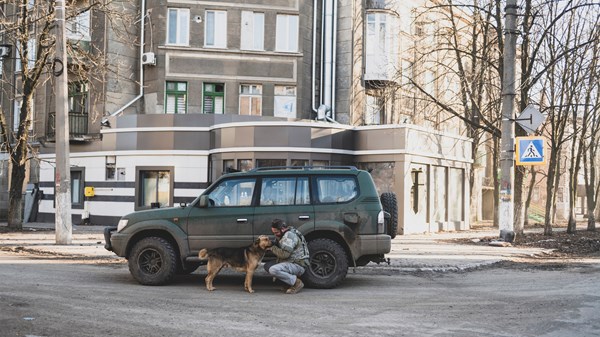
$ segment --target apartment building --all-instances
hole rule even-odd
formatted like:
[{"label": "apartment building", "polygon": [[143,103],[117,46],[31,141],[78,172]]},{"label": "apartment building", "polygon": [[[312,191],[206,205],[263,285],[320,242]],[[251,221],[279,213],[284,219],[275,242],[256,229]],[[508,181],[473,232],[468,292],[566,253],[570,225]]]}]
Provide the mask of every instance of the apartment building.
[{"label": "apartment building", "polygon": [[[403,87],[416,65],[409,55],[415,44],[415,10],[422,2],[329,0],[253,0],[237,1],[141,0],[121,3],[122,17],[112,18],[98,11],[81,12],[72,22],[77,34],[70,35],[70,44],[102,59],[96,62],[112,70],[93,78],[79,75],[77,68],[94,69],[87,58],[72,57],[73,66],[69,75],[72,213],[74,223],[115,224],[120,216],[136,210],[173,206],[193,201],[211,182],[229,170],[247,170],[261,166],[351,165],[370,170],[380,191],[398,194],[400,233],[466,229],[469,225],[469,196],[468,178],[472,162],[471,141],[456,124],[425,122],[413,88]],[[34,119],[36,159],[28,180],[44,191],[36,221],[54,221],[54,140],[52,79],[37,93]],[[94,193],[85,195],[85,187],[94,187]]]}]

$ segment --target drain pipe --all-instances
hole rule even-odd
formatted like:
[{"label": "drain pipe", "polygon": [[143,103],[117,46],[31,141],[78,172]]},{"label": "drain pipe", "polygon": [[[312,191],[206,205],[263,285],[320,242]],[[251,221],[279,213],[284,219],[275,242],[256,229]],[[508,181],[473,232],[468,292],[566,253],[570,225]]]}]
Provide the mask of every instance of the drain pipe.
[{"label": "drain pipe", "polygon": [[336,0],[325,0],[323,3],[324,20],[322,24],[322,37],[324,46],[322,50],[322,63],[324,66],[321,83],[322,83],[323,94],[321,98],[321,103],[326,105],[329,109],[328,117],[331,117],[332,101],[332,88],[333,84],[332,69],[332,45],[333,41],[332,37],[333,29],[333,7],[332,3]]},{"label": "drain pipe", "polygon": [[316,83],[316,43],[317,21],[317,0],[313,0],[313,35],[312,58],[312,72],[311,95],[311,103],[313,112],[317,113],[317,119],[318,115],[317,108],[315,102],[315,97],[316,89],[315,91]]},{"label": "drain pipe", "polygon": [[331,120],[335,122],[336,89],[336,69],[337,47],[337,0],[333,0],[332,21],[332,44],[331,48],[332,50],[331,73],[331,108],[329,116]]},{"label": "drain pipe", "polygon": [[[129,102],[120,108],[116,111],[110,114],[109,117],[117,116],[117,115],[121,114],[124,110],[143,97],[144,93],[144,71],[142,63],[142,56],[144,52],[145,27],[146,7],[146,0],[141,0],[140,19],[140,48],[138,62],[139,60],[140,85],[139,94]],[[104,117],[101,122],[101,125],[108,126],[108,118]]]}]

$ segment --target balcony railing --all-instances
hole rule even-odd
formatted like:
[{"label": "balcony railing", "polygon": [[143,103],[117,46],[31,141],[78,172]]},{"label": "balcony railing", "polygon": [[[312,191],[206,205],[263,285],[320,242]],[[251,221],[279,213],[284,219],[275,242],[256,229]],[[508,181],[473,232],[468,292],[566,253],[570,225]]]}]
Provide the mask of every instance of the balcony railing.
[{"label": "balcony railing", "polygon": [[[75,140],[88,138],[88,113],[73,112],[69,112],[68,116],[69,120],[69,140]],[[49,115],[47,127],[47,138],[54,139],[56,135],[55,132],[55,123],[56,119],[55,112],[51,112]]]}]

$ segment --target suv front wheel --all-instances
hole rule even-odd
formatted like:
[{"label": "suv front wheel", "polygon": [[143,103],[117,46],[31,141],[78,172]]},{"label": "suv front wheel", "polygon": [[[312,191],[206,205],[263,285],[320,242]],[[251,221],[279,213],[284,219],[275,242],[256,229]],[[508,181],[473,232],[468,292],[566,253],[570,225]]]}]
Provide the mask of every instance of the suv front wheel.
[{"label": "suv front wheel", "polygon": [[128,263],[130,272],[137,281],[144,285],[161,285],[169,282],[175,274],[177,269],[177,257],[174,249],[170,242],[160,237],[147,237],[136,243],[131,252],[128,259]]},{"label": "suv front wheel", "polygon": [[348,258],[346,253],[342,246],[336,242],[330,239],[316,239],[309,242],[308,246],[310,254],[310,267],[306,271],[303,278],[304,282],[310,287],[324,289],[333,288],[337,286],[343,281],[347,274],[348,268]]}]

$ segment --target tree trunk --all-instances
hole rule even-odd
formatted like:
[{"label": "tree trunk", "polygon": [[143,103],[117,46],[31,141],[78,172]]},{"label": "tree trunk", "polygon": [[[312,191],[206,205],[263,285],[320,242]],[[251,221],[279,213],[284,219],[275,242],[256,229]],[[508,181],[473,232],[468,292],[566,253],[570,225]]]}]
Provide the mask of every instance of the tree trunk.
[{"label": "tree trunk", "polygon": [[11,170],[11,180],[9,192],[8,224],[9,228],[18,230],[22,230],[22,212],[23,186],[25,178],[25,165],[18,165],[13,162]]},{"label": "tree trunk", "polygon": [[555,189],[555,177],[557,174],[558,164],[559,160],[557,158],[559,154],[555,151],[551,151],[550,156],[550,160],[548,168],[548,172],[546,182],[546,197],[545,214],[544,231],[544,235],[548,236],[552,236],[552,225],[554,206],[556,200],[554,191]]},{"label": "tree trunk", "polygon": [[499,228],[499,213],[498,204],[500,196],[499,181],[498,173],[499,169],[499,160],[498,156],[499,150],[499,140],[496,136],[493,139],[493,159],[492,163],[493,169],[492,174],[493,178],[494,190],[494,196],[493,203],[494,201],[493,214],[493,224],[495,228]]},{"label": "tree trunk", "polygon": [[529,209],[532,199],[533,190],[535,186],[535,182],[537,173],[537,170],[532,166],[530,172],[531,170],[531,174],[530,181],[528,187],[527,194],[527,198],[525,203],[524,214],[525,214],[524,219],[524,224],[523,228],[527,227],[529,224]]}]

